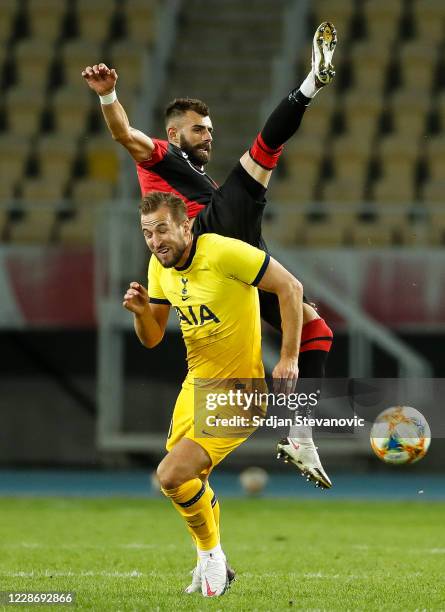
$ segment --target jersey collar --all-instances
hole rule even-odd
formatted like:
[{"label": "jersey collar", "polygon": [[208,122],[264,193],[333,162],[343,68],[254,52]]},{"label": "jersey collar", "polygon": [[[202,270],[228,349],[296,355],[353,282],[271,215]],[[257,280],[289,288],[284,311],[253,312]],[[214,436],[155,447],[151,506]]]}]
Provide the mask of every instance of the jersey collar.
[{"label": "jersey collar", "polygon": [[190,267],[192,263],[196,250],[198,237],[197,236],[193,236],[193,241],[191,249],[188,257],[184,265],[180,267],[175,266],[175,270],[179,271],[183,271]]}]

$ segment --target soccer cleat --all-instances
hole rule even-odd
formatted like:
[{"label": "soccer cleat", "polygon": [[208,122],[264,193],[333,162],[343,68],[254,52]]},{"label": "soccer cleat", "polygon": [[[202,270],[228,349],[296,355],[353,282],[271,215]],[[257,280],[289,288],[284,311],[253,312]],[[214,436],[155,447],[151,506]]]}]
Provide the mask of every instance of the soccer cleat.
[{"label": "soccer cleat", "polygon": [[283,458],[286,463],[290,461],[299,469],[308,482],[310,481],[314,482],[316,487],[320,487],[326,489],[332,487],[332,483],[323,468],[318,455],[317,450],[312,439],[308,439],[303,442],[294,438],[284,438],[277,444],[277,459]]},{"label": "soccer cleat", "polygon": [[201,588],[201,565],[199,560],[196,566],[191,572],[192,576],[192,581],[190,585],[185,588],[184,592],[187,594],[191,594],[200,590]]},{"label": "soccer cleat", "polygon": [[223,595],[229,586],[228,570],[225,559],[222,557],[216,558],[211,555],[207,558],[201,560],[201,590],[204,597],[215,597]]},{"label": "soccer cleat", "polygon": [[316,86],[319,88],[329,84],[335,76],[335,71],[332,62],[333,53],[334,53],[337,41],[337,34],[335,26],[329,22],[323,22],[317,29],[313,38],[312,61],[312,67],[315,79]]},{"label": "soccer cleat", "polygon": [[[192,575],[192,581],[190,585],[183,591],[187,594],[191,594],[196,592],[201,589],[201,565],[199,561],[191,573]],[[236,576],[236,572],[226,563],[226,567],[228,584],[229,589]]]}]

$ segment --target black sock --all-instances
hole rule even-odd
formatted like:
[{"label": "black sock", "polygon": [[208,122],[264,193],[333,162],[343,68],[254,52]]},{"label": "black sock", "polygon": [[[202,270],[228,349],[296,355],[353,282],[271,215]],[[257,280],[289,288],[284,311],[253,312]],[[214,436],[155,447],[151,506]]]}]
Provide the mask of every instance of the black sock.
[{"label": "black sock", "polygon": [[268,118],[261,134],[266,145],[272,149],[276,149],[281,146],[296,132],[300,125],[304,112],[312,100],[304,96],[297,88],[289,93],[287,97],[282,100]]}]

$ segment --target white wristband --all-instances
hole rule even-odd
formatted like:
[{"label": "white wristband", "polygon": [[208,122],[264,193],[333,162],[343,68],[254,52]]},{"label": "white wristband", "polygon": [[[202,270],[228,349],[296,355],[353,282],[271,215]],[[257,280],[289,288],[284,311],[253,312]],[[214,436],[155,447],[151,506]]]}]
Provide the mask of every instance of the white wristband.
[{"label": "white wristband", "polygon": [[111,104],[117,100],[117,95],[115,89],[113,89],[113,91],[108,94],[101,96],[99,94],[100,101],[102,105],[107,105]]}]

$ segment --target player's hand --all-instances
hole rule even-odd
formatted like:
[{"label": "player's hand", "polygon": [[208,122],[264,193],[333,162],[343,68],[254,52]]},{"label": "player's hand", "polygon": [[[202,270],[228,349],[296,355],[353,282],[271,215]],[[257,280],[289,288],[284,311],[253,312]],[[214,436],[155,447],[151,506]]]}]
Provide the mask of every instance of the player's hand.
[{"label": "player's hand", "polygon": [[104,63],[99,63],[101,64],[86,67],[82,72],[82,76],[93,91],[99,95],[105,95],[111,93],[115,88],[118,76],[115,70],[107,67]]},{"label": "player's hand", "polygon": [[287,395],[291,393],[295,390],[299,372],[298,365],[298,357],[282,357],[272,372],[272,376],[274,380],[274,389],[275,393],[284,393]]},{"label": "player's hand", "polygon": [[143,315],[147,308],[149,308],[149,298],[148,293],[146,288],[136,282],[131,282],[125,294],[123,302],[123,307],[130,311],[139,316]]}]

